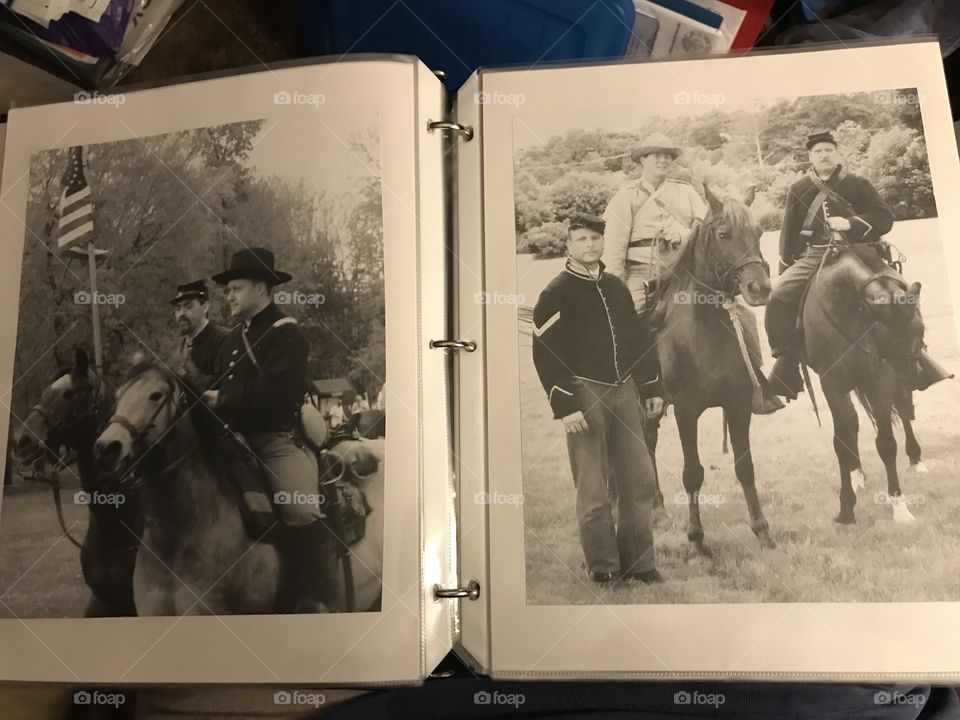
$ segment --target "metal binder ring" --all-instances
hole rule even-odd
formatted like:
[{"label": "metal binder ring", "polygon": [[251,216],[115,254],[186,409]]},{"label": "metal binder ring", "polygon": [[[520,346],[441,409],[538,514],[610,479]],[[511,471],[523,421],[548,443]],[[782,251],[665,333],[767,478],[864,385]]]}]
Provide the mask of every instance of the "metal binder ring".
[{"label": "metal binder ring", "polygon": [[428,131],[432,132],[435,130],[453,130],[460,133],[464,137],[465,141],[469,141],[474,137],[474,132],[472,127],[452,121],[428,121]]},{"label": "metal binder ring", "polygon": [[480,586],[478,581],[474,579],[470,581],[466,587],[448,588],[442,588],[438,585],[434,585],[434,598],[439,599],[466,598],[472,601],[478,599],[480,594]]},{"label": "metal binder ring", "polygon": [[432,349],[447,349],[464,350],[467,352],[473,352],[476,350],[477,346],[474,341],[464,340],[455,340],[444,339],[440,340],[431,340],[428,346]]}]

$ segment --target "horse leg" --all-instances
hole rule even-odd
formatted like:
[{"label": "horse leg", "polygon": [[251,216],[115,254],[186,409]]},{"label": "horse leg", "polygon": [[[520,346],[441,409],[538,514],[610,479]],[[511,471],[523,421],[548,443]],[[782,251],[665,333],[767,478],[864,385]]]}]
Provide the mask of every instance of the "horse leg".
[{"label": "horse leg", "polygon": [[731,406],[725,408],[731,443],[734,454],[735,474],[742,488],[749,512],[751,528],[763,547],[775,549],[776,545],[770,536],[768,523],[762,510],[755,485],[755,473],[752,457],[749,435],[752,413],[751,405],[743,406]]},{"label": "horse leg", "polygon": [[876,442],[876,449],[885,467],[888,484],[887,499],[892,507],[895,523],[910,523],[916,520],[908,508],[901,491],[897,468],[897,445],[892,426],[892,409],[897,386],[893,373],[888,367],[883,367],[875,383],[864,389],[872,407],[877,429]]},{"label": "horse leg", "polygon": [[684,459],[683,464],[682,479],[687,498],[689,515],[687,537],[701,554],[710,556],[703,543],[704,535],[701,523],[699,504],[699,496],[704,478],[704,470],[699,458],[698,445],[698,421],[702,410],[683,406],[678,403],[676,406],[675,415]]},{"label": "horse leg", "polygon": [[654,520],[665,517],[664,500],[659,483],[658,467],[656,457],[656,452],[659,436],[659,430],[661,417],[650,417],[645,419],[643,430],[644,440],[646,445],[652,462],[655,485],[654,512]]},{"label": "horse leg", "polygon": [[851,524],[856,522],[854,509],[856,502],[856,495],[851,482],[851,472],[860,471],[860,460],[857,448],[858,436],[858,418],[856,409],[848,391],[833,387],[828,378],[821,377],[821,386],[831,411],[834,427],[833,445],[838,461],[840,473],[840,512],[834,519],[836,523]]},{"label": "horse leg", "polygon": [[929,471],[922,460],[922,451],[913,429],[912,422],[915,418],[915,413],[912,392],[898,385],[894,405],[902,423],[905,439],[905,451],[910,461],[910,470],[918,474],[924,474]]}]

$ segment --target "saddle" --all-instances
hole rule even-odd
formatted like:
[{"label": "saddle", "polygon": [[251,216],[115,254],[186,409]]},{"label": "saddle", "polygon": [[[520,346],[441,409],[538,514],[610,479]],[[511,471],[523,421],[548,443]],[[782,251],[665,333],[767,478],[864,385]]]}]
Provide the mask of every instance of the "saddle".
[{"label": "saddle", "polygon": [[[317,450],[307,443],[297,443],[316,455],[318,463],[318,491],[323,499],[324,512],[330,519],[335,533],[348,547],[365,537],[366,516],[372,511],[365,494],[352,479],[357,476],[361,477],[376,471],[378,460],[361,445],[357,436],[347,426],[343,425],[332,431],[321,449]],[[222,480],[234,489],[244,528],[251,539],[277,544],[281,542],[283,525],[265,469],[245,440],[238,433],[220,437],[215,453],[216,460],[214,464]]]}]

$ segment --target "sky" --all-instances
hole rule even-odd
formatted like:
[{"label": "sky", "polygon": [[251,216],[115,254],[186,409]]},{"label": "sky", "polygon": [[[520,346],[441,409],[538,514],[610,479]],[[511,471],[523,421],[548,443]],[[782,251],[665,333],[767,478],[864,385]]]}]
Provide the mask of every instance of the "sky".
[{"label": "sky", "polygon": [[263,175],[275,175],[293,182],[305,180],[332,197],[351,192],[353,187],[351,179],[366,174],[368,169],[349,148],[351,136],[359,130],[377,127],[377,115],[372,111],[366,114],[351,112],[349,116],[321,107],[304,106],[299,112],[288,112],[288,107],[275,118],[267,118],[263,128],[256,138],[247,164]]}]

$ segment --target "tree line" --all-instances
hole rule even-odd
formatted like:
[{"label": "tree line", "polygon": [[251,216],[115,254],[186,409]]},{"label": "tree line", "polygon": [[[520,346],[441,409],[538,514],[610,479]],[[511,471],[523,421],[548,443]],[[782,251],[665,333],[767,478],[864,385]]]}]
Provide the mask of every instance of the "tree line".
[{"label": "tree line", "polygon": [[[231,254],[242,247],[265,246],[275,251],[277,266],[295,277],[279,289],[312,298],[311,303],[282,305],[284,310],[297,318],[310,345],[309,371],[311,379],[347,376],[358,391],[375,398],[385,375],[382,214],[378,140],[375,132],[357,132],[350,140],[351,151],[361,158],[351,192],[332,197],[309,184],[261,174],[247,162],[264,121],[250,121],[87,147],[86,172],[95,214],[96,245],[109,253],[98,262],[98,291],[116,302],[100,307],[105,377],[116,386],[135,350],[167,360],[180,342],[169,303],[178,284],[206,277],[211,294],[211,320],[232,326],[221,289],[208,278],[228,265]],[[90,306],[77,299],[90,289],[86,259],[71,259],[56,250],[62,180],[69,150],[64,148],[36,154],[31,167],[16,353],[13,408],[18,415],[35,402],[58,368],[69,365],[76,346],[92,351],[92,324]]]},{"label": "tree line", "polygon": [[725,112],[721,101],[713,111],[686,117],[653,116],[638,119],[635,132],[574,129],[550,139],[542,145],[519,150],[515,156],[515,221],[518,252],[553,258],[565,253],[566,222],[574,212],[602,215],[608,201],[621,185],[639,176],[640,170],[633,152],[648,134],[666,129],[683,151],[673,165],[673,177],[691,182],[700,191],[704,182],[720,194],[741,194],[752,184],[758,189],[752,209],[759,226],[766,231],[779,230],[787,188],[810,167],[804,143],[807,134],[828,128],[835,133],[844,167],[871,180],[898,220],[932,217],[937,213],[931,184],[918,93],[911,88],[878,92],[802,97]]}]

